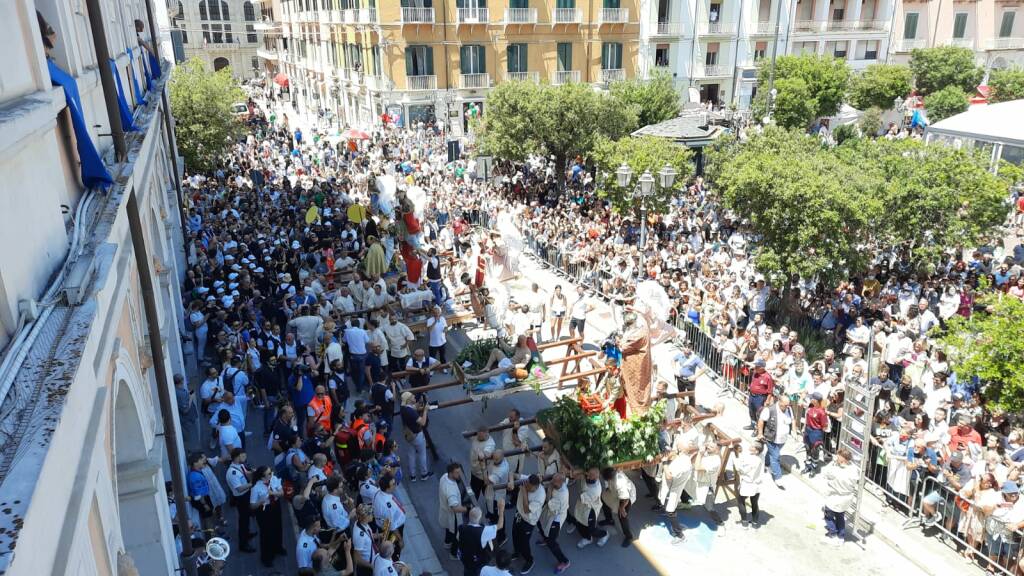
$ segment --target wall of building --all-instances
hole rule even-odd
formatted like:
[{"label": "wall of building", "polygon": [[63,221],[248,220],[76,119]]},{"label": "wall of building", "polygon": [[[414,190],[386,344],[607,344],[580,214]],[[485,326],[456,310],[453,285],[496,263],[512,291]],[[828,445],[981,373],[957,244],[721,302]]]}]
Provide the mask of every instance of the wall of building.
[{"label": "wall of building", "polygon": [[[1003,68],[1015,65],[1024,67],[1024,9],[1020,2],[1001,0],[960,0],[940,3],[903,0],[899,5],[894,20],[893,40],[894,44],[893,60],[897,62],[908,62],[912,49],[948,45],[962,46],[974,50],[979,65],[996,68]],[[955,32],[958,15],[965,19],[963,33],[958,38]],[[1004,32],[1002,25],[1006,14],[1012,14],[1012,26]],[[908,25],[908,19],[915,15],[917,23]]]},{"label": "wall of building", "polygon": [[[190,0],[186,2],[166,0],[178,16],[173,19],[172,26],[182,32],[184,54],[186,59],[197,57],[204,61],[209,69],[217,69],[229,65],[235,77],[247,79],[260,76],[257,50],[262,44],[262,30],[256,27],[261,17],[261,3],[248,0]],[[227,17],[223,14],[226,7]]]},{"label": "wall of building", "polygon": [[[143,0],[100,0],[110,52],[138,130],[128,134],[128,161],[115,162],[85,1],[14,0],[0,4],[0,41],[5,47],[0,88],[0,239],[10,249],[0,253],[0,345],[13,370],[0,375],[0,457],[0,488],[7,513],[0,521],[0,573],[11,576],[114,574],[120,554],[132,556],[141,574],[170,575],[178,567],[164,486],[169,469],[164,452],[156,380],[149,348],[138,273],[125,210],[129,192],[136,193],[155,277],[159,329],[170,372],[182,372],[179,332],[180,304],[177,257],[182,245],[177,195],[160,94],[165,79],[157,79],[153,90],[137,103],[133,81],[145,90],[142,56],[135,40],[134,19],[147,21]],[[57,33],[53,60],[77,79],[87,126],[115,182],[106,192],[86,191],[80,182],[78,158],[63,92],[51,86],[35,12],[38,8]],[[33,341],[17,356],[4,347],[15,333],[18,300],[41,300],[67,256],[75,230],[82,242],[75,269],[84,271],[81,300],[67,301],[61,289],[55,298],[40,303],[42,315],[31,330]],[[78,220],[71,221],[80,205],[84,208]]]}]

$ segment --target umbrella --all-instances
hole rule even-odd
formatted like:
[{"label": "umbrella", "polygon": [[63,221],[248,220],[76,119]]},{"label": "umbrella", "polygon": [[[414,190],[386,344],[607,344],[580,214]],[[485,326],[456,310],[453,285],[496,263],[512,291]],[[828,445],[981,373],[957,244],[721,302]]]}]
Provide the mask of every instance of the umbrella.
[{"label": "umbrella", "polygon": [[356,129],[348,129],[341,134],[341,138],[349,140],[366,140],[370,138],[370,135],[366,132],[362,130]]},{"label": "umbrella", "polygon": [[279,73],[274,77],[274,82],[283,87],[287,87],[289,83],[289,80],[287,75],[283,73]]}]

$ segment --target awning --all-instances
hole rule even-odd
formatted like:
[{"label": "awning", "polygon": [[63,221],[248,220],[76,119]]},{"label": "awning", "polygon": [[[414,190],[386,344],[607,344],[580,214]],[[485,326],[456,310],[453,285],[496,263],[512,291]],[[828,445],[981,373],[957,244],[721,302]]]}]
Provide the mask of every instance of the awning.
[{"label": "awning", "polygon": [[274,82],[283,87],[287,87],[289,84],[289,80],[287,75],[283,73],[279,73],[274,77]]}]

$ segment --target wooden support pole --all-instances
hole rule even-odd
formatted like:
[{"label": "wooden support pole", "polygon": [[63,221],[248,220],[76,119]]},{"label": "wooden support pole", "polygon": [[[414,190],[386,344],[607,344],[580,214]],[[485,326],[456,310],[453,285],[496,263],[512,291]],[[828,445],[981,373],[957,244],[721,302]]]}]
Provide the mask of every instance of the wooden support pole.
[{"label": "wooden support pole", "polygon": [[[498,431],[502,431],[513,427],[513,423],[508,423],[488,427],[488,432],[491,433]],[[536,418],[529,418],[527,419],[521,419],[519,422],[520,426],[529,425],[536,423]],[[477,431],[473,430],[474,431],[463,431],[462,435],[465,438],[469,438],[475,435]]]}]

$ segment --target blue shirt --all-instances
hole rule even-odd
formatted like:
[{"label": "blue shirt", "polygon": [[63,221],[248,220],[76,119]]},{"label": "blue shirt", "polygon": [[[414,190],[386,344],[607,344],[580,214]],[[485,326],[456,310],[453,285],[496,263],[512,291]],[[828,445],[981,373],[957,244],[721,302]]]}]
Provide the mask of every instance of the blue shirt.
[{"label": "blue shirt", "polygon": [[692,354],[688,357],[681,353],[677,353],[673,358],[673,361],[678,363],[677,374],[679,377],[688,378],[693,377],[697,370],[705,364],[698,355]]},{"label": "blue shirt", "polygon": [[302,378],[302,390],[295,390],[296,380],[294,376],[290,379],[291,392],[293,403],[298,407],[306,407],[315,395],[315,389],[312,380],[309,376],[304,375]]},{"label": "blue shirt", "polygon": [[202,472],[194,470],[190,470],[187,479],[188,492],[191,498],[201,498],[210,494],[210,486]]},{"label": "blue shirt", "polygon": [[614,360],[616,367],[621,366],[622,360],[622,352],[612,341],[606,341],[602,346],[602,353],[608,358]]}]

